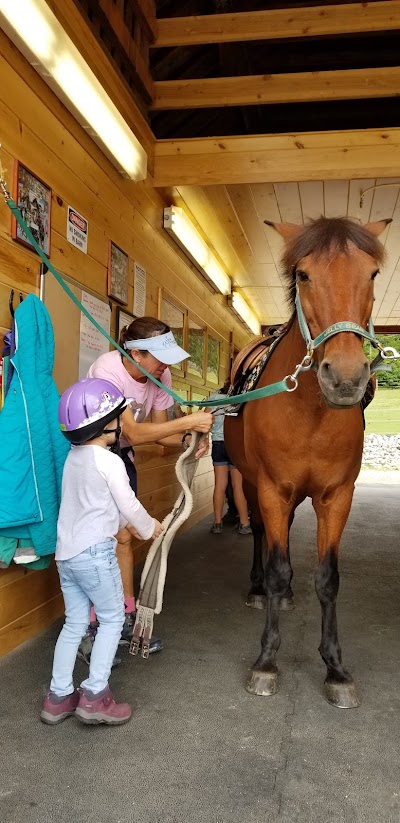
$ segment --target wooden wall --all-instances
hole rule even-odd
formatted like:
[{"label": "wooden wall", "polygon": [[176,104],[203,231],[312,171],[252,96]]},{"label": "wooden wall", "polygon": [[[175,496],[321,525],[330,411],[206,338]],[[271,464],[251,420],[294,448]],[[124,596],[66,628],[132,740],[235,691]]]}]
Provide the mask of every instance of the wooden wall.
[{"label": "wooden wall", "polygon": [[[166,203],[148,180],[139,184],[124,180],[4,34],[0,31],[0,160],[11,189],[15,162],[17,158],[52,188],[51,260],[57,269],[98,293],[106,296],[108,243],[110,238],[128,253],[131,259],[131,277],[128,308],[132,310],[133,288],[133,259],[147,269],[147,314],[157,315],[159,287],[163,286],[199,317],[220,339],[222,352],[221,381],[227,373],[232,330],[236,347],[244,346],[250,337],[226,307],[225,299],[214,294],[162,229],[162,210]],[[35,572],[13,567],[0,572],[0,656],[41,630],[63,612],[54,563],[48,571]],[[9,327],[8,299],[11,287],[24,295],[30,292],[39,293],[39,263],[36,255],[11,239],[11,214],[3,200],[0,204],[0,335]],[[139,487],[141,500],[151,513],[161,519],[170,509],[177,495],[174,467],[178,452],[158,446],[146,446],[138,450]],[[195,481],[195,506],[187,527],[211,512],[213,477],[211,461],[207,458],[202,460]],[[88,251],[86,257],[66,241],[66,211],[69,204],[89,220]],[[136,556],[142,559],[148,546],[137,543]],[[113,312],[113,332],[115,325],[115,306]]]}]

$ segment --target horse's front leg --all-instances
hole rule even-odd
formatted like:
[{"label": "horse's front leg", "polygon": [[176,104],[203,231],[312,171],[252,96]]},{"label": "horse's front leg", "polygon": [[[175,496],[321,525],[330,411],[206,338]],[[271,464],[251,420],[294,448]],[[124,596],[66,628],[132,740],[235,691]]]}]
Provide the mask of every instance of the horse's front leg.
[{"label": "horse's front leg", "polygon": [[325,696],[329,703],[340,708],[354,708],[359,706],[360,702],[353,678],[343,666],[341,650],[338,637],[336,607],[336,602],[339,586],[338,557],[340,539],[350,511],[354,487],[337,489],[333,494],[323,495],[321,499],[313,502],[318,520],[318,554],[319,564],[315,574],[315,587],[321,605],[322,617],[322,630],[319,651],[327,667],[327,674],[325,682]]},{"label": "horse's front leg", "polygon": [[281,599],[289,593],[292,573],[288,555],[288,535],[290,508],[277,494],[275,490],[269,489],[267,493],[260,495],[260,505],[266,533],[267,545],[267,555],[265,573],[265,587],[267,599],[267,611],[266,624],[261,640],[262,652],[252,668],[246,687],[250,693],[265,696],[275,694],[278,690],[278,671],[276,663],[276,655],[280,645],[279,616]]},{"label": "horse's front leg", "polygon": [[[253,538],[253,562],[250,575],[251,586],[246,599],[246,605],[251,608],[258,609],[265,609],[267,605],[267,599],[265,585],[265,578],[263,558],[265,553],[265,528],[257,500],[253,501],[251,508],[250,523],[252,528]],[[294,609],[294,603],[293,592],[290,585],[288,589],[281,598],[280,606],[281,610],[288,611]],[[290,565],[289,541],[288,539],[287,554],[288,561]],[[289,529],[293,520],[294,514],[292,513],[290,518]],[[248,500],[251,494],[248,491]]]}]

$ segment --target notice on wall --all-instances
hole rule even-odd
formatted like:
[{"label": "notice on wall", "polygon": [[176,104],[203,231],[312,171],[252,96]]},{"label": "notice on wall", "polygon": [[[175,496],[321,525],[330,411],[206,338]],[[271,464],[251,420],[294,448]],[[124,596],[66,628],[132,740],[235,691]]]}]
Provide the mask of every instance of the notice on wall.
[{"label": "notice on wall", "polygon": [[145,316],[146,294],[146,270],[135,261],[134,264],[134,293],[133,314],[139,317]]},{"label": "notice on wall", "polygon": [[67,221],[67,241],[84,253],[87,254],[88,229],[88,223],[86,219],[70,206],[68,206]]},{"label": "notice on wall", "polygon": [[[79,371],[79,379],[86,377],[88,370],[93,363],[100,355],[109,351],[109,342],[93,324],[89,320],[83,313],[81,313],[80,326]],[[103,301],[91,294],[82,291],[82,295],[81,302],[104,330],[109,334],[110,328],[111,311],[108,303]]]}]

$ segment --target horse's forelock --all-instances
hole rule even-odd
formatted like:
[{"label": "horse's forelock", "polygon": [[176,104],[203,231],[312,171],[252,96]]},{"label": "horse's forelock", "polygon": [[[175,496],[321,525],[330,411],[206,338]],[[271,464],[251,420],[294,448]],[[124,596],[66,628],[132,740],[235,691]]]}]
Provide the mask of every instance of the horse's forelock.
[{"label": "horse's forelock", "polygon": [[296,291],[295,268],[300,260],[311,254],[319,256],[328,253],[350,253],[350,245],[354,245],[370,256],[380,265],[384,260],[385,254],[384,247],[377,238],[363,226],[347,218],[328,218],[322,217],[307,223],[304,227],[286,246],[282,260],[284,272],[288,287],[288,302],[293,309]]}]

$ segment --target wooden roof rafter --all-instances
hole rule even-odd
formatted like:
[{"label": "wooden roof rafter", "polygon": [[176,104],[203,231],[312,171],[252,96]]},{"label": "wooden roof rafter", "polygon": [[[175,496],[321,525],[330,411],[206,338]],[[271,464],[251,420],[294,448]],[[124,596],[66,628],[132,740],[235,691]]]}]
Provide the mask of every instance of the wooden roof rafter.
[{"label": "wooden roof rafter", "polygon": [[345,5],[339,4],[330,6],[324,5],[302,8],[273,9],[261,11],[228,13],[222,14],[158,19],[158,32],[156,38],[152,44],[152,48],[187,46],[215,43],[241,42],[259,40],[285,39],[291,37],[302,38],[332,35],[395,30],[400,28],[400,0],[380,0],[380,2],[358,2]]},{"label": "wooden roof rafter", "polygon": [[252,75],[208,78],[158,81],[154,83],[155,95],[152,105],[152,110],[208,108],[214,107],[286,103],[387,97],[398,97],[400,93],[400,67],[390,67],[276,74]]}]

